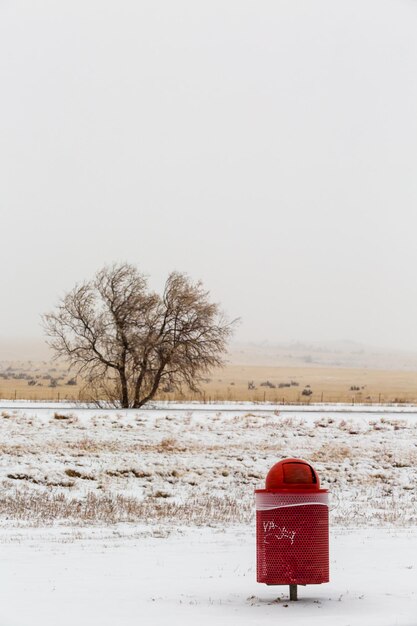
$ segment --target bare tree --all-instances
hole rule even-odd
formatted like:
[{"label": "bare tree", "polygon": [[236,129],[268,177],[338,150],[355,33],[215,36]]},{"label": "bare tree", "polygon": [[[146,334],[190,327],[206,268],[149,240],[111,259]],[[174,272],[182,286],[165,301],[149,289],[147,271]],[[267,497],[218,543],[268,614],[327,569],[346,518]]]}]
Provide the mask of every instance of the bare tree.
[{"label": "bare tree", "polygon": [[77,286],[62,298],[55,311],[42,316],[49,344],[57,357],[64,357],[86,382],[92,400],[98,404],[110,404],[127,408],[139,408],[154,397],[161,385],[165,388],[181,389],[184,385],[197,392],[200,384],[211,368],[224,365],[223,357],[234,322],[228,322],[222,314],[218,304],[210,302],[209,296],[200,282],[194,283],[185,275],[175,272],[168,277],[162,297],[149,291],[146,278],[133,266],[126,263],[103,268],[92,280]]}]

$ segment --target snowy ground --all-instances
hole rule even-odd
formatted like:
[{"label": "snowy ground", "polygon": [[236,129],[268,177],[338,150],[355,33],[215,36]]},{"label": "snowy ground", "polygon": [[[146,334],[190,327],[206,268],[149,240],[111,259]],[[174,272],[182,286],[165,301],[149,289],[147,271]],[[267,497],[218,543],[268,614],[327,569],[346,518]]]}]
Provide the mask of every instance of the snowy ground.
[{"label": "snowy ground", "polygon": [[407,414],[380,413],[293,412],[267,411],[255,406],[248,410],[198,411],[194,405],[187,410],[172,409],[118,412],[61,408],[40,409],[28,406],[24,409],[0,409],[0,525],[16,524],[83,523],[151,522],[171,525],[174,518],[180,524],[196,525],[253,523],[253,488],[263,487],[264,477],[273,463],[286,456],[301,456],[313,463],[331,494],[332,524],[346,526],[417,525],[417,416]]},{"label": "snowy ground", "polygon": [[0,582],[2,594],[0,609],[0,626],[76,626],[191,625],[207,626],[228,624],[243,626],[281,623],[291,626],[415,626],[417,622],[417,600],[416,577],[417,549],[416,534],[410,530],[336,530],[331,536],[331,584],[299,588],[299,603],[288,603],[287,589],[256,584],[254,565],[254,539],[251,529],[230,528],[225,531],[210,529],[189,529],[183,534],[174,534],[165,539],[132,537],[99,539],[82,539],[82,532],[58,534],[52,530],[10,535],[1,532]]},{"label": "snowy ground", "polygon": [[[0,626],[111,624],[211,624],[268,624],[280,617],[287,624],[331,624],[335,626],[417,626],[417,416],[380,410],[373,413],[339,413],[340,406],[312,413],[298,409],[288,413],[251,406],[199,411],[195,406],[176,408],[161,406],[154,410],[117,412],[59,406],[41,409],[28,403],[24,408],[0,408],[0,550],[0,579],[3,601],[0,606]],[[285,588],[256,584],[253,489],[262,485],[268,467],[284,456],[302,456],[313,463],[331,494],[331,583],[299,589],[300,603],[288,604]]]}]

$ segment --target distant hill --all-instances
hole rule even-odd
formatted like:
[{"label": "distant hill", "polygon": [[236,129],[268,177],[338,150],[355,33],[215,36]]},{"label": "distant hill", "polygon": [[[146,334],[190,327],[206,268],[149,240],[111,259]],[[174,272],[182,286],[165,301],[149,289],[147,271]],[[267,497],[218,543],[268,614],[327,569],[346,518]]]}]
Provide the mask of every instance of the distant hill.
[{"label": "distant hill", "polygon": [[[394,370],[417,370],[417,353],[398,350],[390,350],[372,347],[351,341],[326,342],[325,343],[307,342],[271,343],[267,342],[235,342],[231,344],[227,359],[230,364],[284,367],[317,367],[356,368]],[[14,339],[0,337],[0,362],[21,361],[51,361],[52,353],[43,339],[23,338]]]},{"label": "distant hill", "polygon": [[42,361],[49,360],[52,358],[52,354],[44,339],[22,338],[15,338],[11,339],[0,337],[0,361]]},{"label": "distant hill", "polygon": [[390,350],[377,348],[350,341],[319,343],[311,342],[271,343],[267,342],[257,343],[232,343],[228,361],[233,364],[296,367],[316,367],[362,368],[392,370],[417,370],[417,353],[398,350]]}]

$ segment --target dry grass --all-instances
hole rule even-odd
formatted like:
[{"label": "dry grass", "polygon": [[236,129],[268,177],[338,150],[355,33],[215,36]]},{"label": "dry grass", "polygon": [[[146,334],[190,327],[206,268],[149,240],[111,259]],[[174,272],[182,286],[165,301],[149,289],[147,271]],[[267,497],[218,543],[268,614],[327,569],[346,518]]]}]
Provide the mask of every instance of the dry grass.
[{"label": "dry grass", "polygon": [[329,443],[324,445],[310,455],[311,462],[323,462],[340,463],[344,461],[345,459],[349,459],[356,455],[353,451],[351,447],[343,444],[335,444]]},{"label": "dry grass", "polygon": [[332,522],[344,525],[417,524],[416,494],[417,466],[417,422],[382,416],[319,416],[314,419],[269,413],[213,413],[141,412],[110,416],[106,413],[74,415],[72,420],[57,420],[49,413],[16,411],[0,423],[0,524],[11,523],[16,519],[28,524],[73,523],[162,522],[166,525],[235,523],[253,520],[253,490],[262,486],[271,464],[286,456],[303,457],[314,463],[323,485],[331,489]]},{"label": "dry grass", "polygon": [[[210,378],[203,386],[201,394],[194,394],[185,390],[183,394],[175,393],[160,393],[157,399],[178,401],[193,400],[210,402],[221,401],[244,401],[284,403],[333,402],[375,403],[380,402],[392,403],[417,402],[417,371],[367,369],[338,367],[298,366],[229,365],[223,369],[213,371]],[[82,380],[72,387],[65,384],[71,376],[64,370],[52,371],[50,363],[42,366],[43,375],[53,375],[58,377],[56,387],[49,387],[47,379],[41,379],[41,386],[29,386],[27,379],[0,379],[0,399],[10,399],[79,401],[81,397]],[[23,373],[28,376],[37,372],[39,364],[33,363],[21,367]],[[312,391],[312,396],[303,396],[302,392],[306,388]],[[248,390],[248,381],[253,381],[255,389]],[[275,388],[262,386],[266,381],[270,382]],[[291,381],[297,385],[291,385]]]},{"label": "dry grass", "polygon": [[62,414],[58,412],[55,412],[54,415],[54,419],[59,420],[63,420],[74,421],[75,417],[74,415],[70,413]]},{"label": "dry grass", "polygon": [[[169,492],[159,490],[144,500],[117,494],[97,494],[92,492],[83,497],[72,497],[64,493],[34,492],[16,490],[15,494],[9,494],[0,498],[0,518],[44,526],[61,522],[67,525],[94,524],[112,525],[120,523],[165,524],[174,527],[243,524],[253,524],[255,515],[252,499],[231,496],[219,497],[215,496],[192,498],[183,503],[176,503]],[[384,482],[385,476],[376,474],[368,482],[369,498],[375,493],[375,507],[372,513],[360,502],[353,506],[333,493],[331,501],[331,524],[343,526],[380,525],[400,526],[417,523],[415,514],[407,516],[396,498],[387,494],[383,496],[375,486]]]},{"label": "dry grass", "polygon": [[171,522],[177,526],[189,525],[202,526],[219,523],[224,524],[246,523],[253,519],[253,508],[250,503],[240,503],[233,498],[203,497],[190,499],[185,503],[178,504],[167,500],[169,496],[157,491],[153,496],[141,501],[136,498],[120,495],[88,493],[84,498],[74,498],[62,493],[55,493],[22,492],[17,490],[14,494],[0,497],[0,517],[44,525],[52,524],[57,521],[64,521],[70,524],[114,524],[122,522],[139,522],[146,523]]},{"label": "dry grass", "polygon": [[[185,452],[186,448],[184,444],[180,444],[175,438],[171,437],[165,437],[159,442],[161,443],[156,444],[155,449],[159,452]],[[150,446],[151,448],[154,446]]]}]

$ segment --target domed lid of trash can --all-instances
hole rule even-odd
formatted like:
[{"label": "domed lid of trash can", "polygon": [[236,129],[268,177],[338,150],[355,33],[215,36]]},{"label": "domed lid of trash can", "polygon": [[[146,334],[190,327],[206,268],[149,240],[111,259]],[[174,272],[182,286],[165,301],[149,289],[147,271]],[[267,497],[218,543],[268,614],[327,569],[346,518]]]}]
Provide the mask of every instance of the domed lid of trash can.
[{"label": "domed lid of trash can", "polygon": [[266,482],[265,486],[267,490],[278,489],[297,489],[320,490],[320,480],[318,474],[310,464],[304,460],[296,458],[288,458],[280,461],[273,466],[269,471],[266,477]]}]

